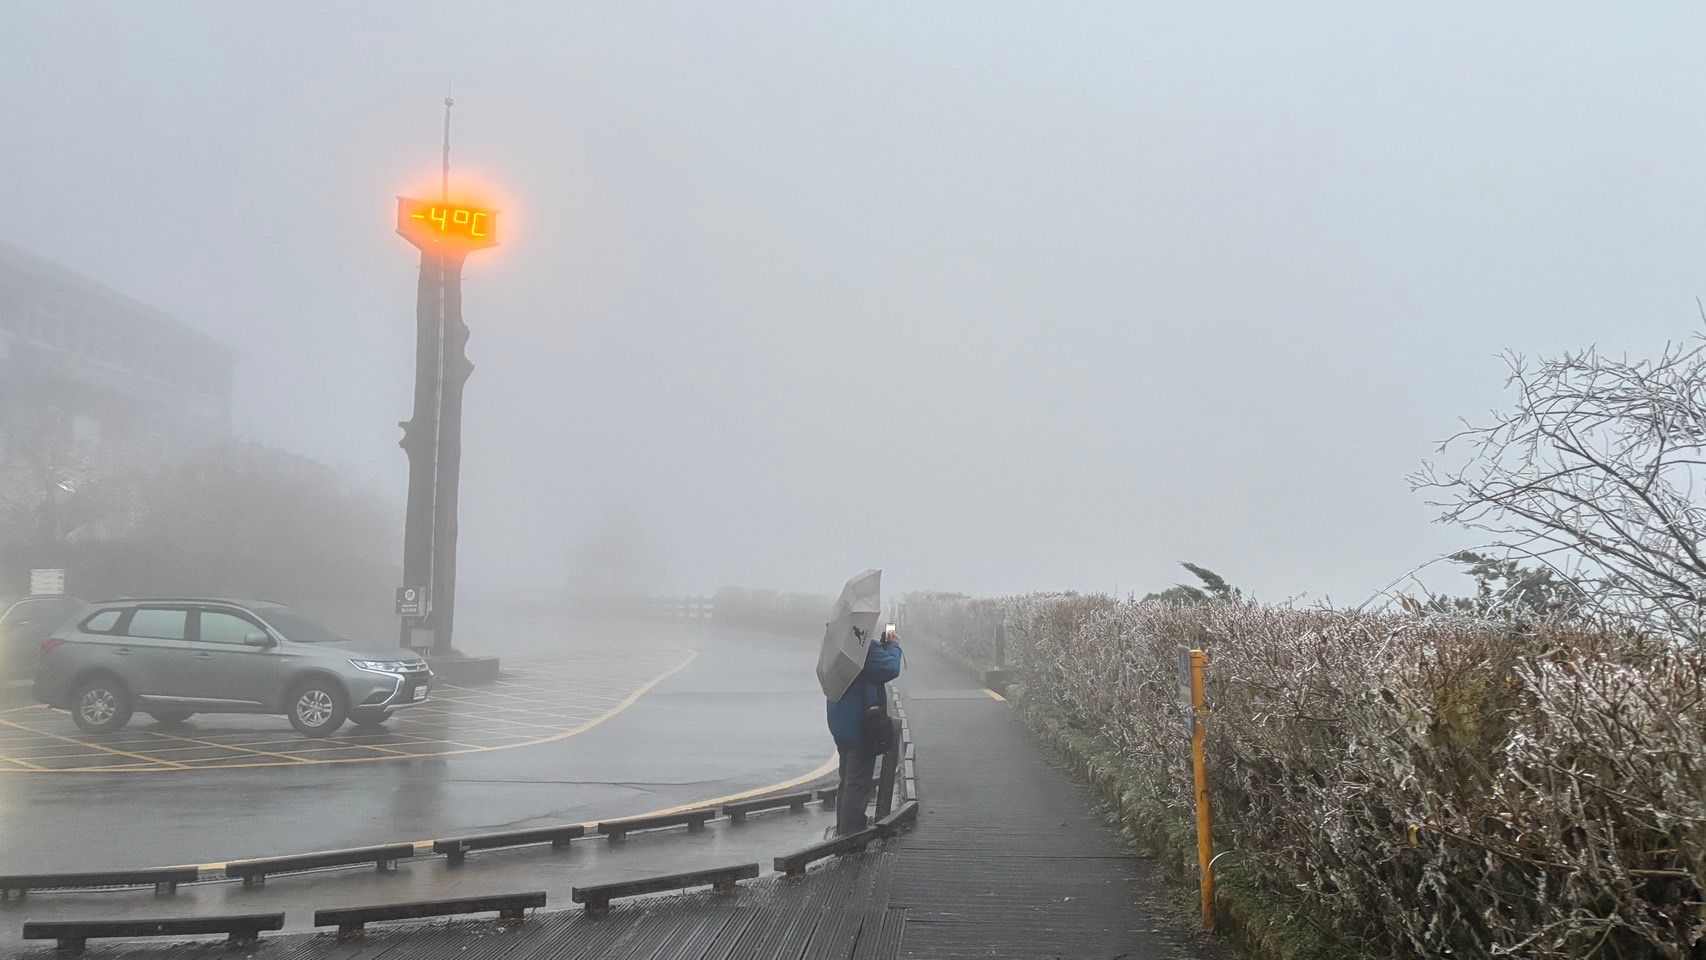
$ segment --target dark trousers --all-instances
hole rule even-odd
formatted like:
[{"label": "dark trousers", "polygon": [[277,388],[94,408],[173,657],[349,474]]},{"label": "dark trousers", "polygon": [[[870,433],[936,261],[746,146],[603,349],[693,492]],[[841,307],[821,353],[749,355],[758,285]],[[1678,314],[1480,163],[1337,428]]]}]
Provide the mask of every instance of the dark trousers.
[{"label": "dark trousers", "polygon": [[865,741],[854,744],[836,743],[840,759],[837,803],[837,834],[855,833],[869,825],[866,814],[873,792],[877,792],[877,817],[884,817],[891,811],[897,770],[899,762],[900,720],[889,718],[892,729],[890,743],[897,746],[882,755],[881,776],[879,781],[873,781],[873,766],[878,756]]},{"label": "dark trousers", "polygon": [[837,797],[837,833],[844,835],[862,830],[868,825],[866,810],[874,791],[873,767],[876,756],[864,741],[850,744],[836,743],[840,758],[839,773],[839,787]]}]

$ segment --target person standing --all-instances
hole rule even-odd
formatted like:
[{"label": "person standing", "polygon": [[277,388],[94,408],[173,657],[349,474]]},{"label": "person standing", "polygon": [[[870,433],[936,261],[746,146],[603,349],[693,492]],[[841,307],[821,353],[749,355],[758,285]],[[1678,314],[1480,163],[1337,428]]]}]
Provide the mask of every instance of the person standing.
[{"label": "person standing", "polygon": [[[827,700],[828,727],[839,753],[839,787],[837,797],[837,834],[845,835],[864,829],[868,824],[866,810],[873,793],[873,764],[882,746],[888,722],[885,685],[900,676],[902,652],[897,631],[890,625],[878,641],[869,645],[864,668],[838,700]],[[877,717],[867,719],[873,708],[877,708]]]}]

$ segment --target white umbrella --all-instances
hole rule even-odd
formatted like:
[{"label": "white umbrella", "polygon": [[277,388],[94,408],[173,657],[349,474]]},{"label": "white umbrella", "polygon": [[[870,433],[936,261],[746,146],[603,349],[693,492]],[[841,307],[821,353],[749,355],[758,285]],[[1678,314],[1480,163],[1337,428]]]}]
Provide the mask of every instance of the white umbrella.
[{"label": "white umbrella", "polygon": [[817,676],[824,694],[830,699],[838,701],[864,668],[869,645],[876,639],[877,622],[881,614],[879,569],[870,569],[851,578],[844,587],[832,610],[830,619],[827,623],[817,666]]}]

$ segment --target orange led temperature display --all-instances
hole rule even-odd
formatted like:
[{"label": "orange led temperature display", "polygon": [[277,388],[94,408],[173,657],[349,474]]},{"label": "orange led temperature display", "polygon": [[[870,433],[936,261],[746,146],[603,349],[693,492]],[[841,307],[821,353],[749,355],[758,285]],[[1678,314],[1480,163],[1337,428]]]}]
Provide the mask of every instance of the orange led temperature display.
[{"label": "orange led temperature display", "polygon": [[397,231],[417,247],[427,249],[448,247],[465,250],[495,245],[497,241],[497,214],[494,210],[458,204],[398,197]]}]

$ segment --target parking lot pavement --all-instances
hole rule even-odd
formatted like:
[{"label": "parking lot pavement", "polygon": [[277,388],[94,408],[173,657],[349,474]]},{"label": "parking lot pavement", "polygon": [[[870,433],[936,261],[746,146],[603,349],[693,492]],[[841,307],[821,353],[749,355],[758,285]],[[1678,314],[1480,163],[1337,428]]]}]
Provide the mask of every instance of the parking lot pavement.
[{"label": "parking lot pavement", "polygon": [[[603,629],[540,643],[505,661],[519,666],[515,683],[452,694],[380,741],[368,742],[350,732],[326,742],[295,739],[282,717],[198,717],[146,745],[153,750],[186,750],[166,755],[180,767],[62,772],[15,769],[0,774],[0,860],[7,873],[87,871],[215,862],[634,815],[800,780],[822,770],[831,751],[814,674],[813,644],[733,632]],[[73,736],[46,724],[0,714],[20,736]],[[234,746],[276,755],[238,761]],[[216,760],[190,762],[198,749],[223,751]],[[22,759],[41,767],[50,754],[39,750]],[[206,740],[215,746],[179,745],[168,737]],[[111,736],[128,739],[152,727],[140,725]],[[134,753],[137,743],[99,745]],[[542,660],[561,666],[550,671],[532,665]]]},{"label": "parking lot pavement", "polygon": [[538,658],[511,660],[502,679],[473,687],[437,683],[428,702],[400,711],[381,729],[369,731],[348,724],[336,735],[318,740],[298,735],[281,716],[202,715],[180,724],[164,725],[139,712],[126,728],[108,735],[85,734],[76,727],[68,713],[37,704],[0,711],[0,773],[169,773],[189,770],[359,763],[476,753],[542,744],[577,734],[625,708],[661,680],[687,666],[698,653],[692,649],[663,647],[634,651],[590,651],[569,663]]},{"label": "parking lot pavement", "polygon": [[32,699],[31,682],[26,680],[0,680],[0,711],[29,704]]}]

